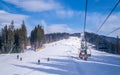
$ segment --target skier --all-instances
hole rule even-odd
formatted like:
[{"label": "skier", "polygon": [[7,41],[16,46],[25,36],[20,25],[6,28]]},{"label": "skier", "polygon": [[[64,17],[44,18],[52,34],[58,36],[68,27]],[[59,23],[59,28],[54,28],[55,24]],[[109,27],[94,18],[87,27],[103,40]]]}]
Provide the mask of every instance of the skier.
[{"label": "skier", "polygon": [[19,59],[19,55],[17,55],[17,59]]},{"label": "skier", "polygon": [[50,61],[50,58],[48,56],[47,61]]},{"label": "skier", "polygon": [[20,61],[22,61],[22,57],[21,56]]},{"label": "skier", "polygon": [[38,64],[40,64],[40,59],[38,59]]}]

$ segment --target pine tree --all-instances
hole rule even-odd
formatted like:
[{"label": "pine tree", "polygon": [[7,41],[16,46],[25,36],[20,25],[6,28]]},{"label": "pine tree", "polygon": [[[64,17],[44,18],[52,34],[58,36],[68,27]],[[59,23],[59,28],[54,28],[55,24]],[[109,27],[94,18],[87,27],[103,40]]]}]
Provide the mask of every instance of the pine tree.
[{"label": "pine tree", "polygon": [[19,36],[18,34],[19,39],[18,40],[20,52],[24,52],[24,38],[22,33],[22,29],[20,28],[18,31]]},{"label": "pine tree", "polygon": [[24,21],[23,22],[21,25],[21,28],[17,29],[14,29],[14,21],[11,21],[11,24],[9,26],[5,25],[4,28],[2,28],[0,35],[0,53],[4,53],[19,52],[24,52],[24,48],[26,48],[27,42],[27,31]]},{"label": "pine tree", "polygon": [[15,32],[14,39],[15,37],[15,43],[14,41],[15,45],[15,48],[13,52],[16,53],[17,53],[21,52],[19,46],[20,42],[19,44],[19,29],[17,29],[13,32]]},{"label": "pine tree", "polygon": [[12,52],[14,45],[14,21],[13,20],[9,26],[8,28],[7,25],[2,29],[1,36],[2,40],[1,38],[1,45],[2,45],[1,49],[3,53],[5,53]]},{"label": "pine tree", "polygon": [[4,53],[8,52],[7,47],[7,36],[8,32],[7,29],[7,25],[6,24],[2,30],[2,53]]},{"label": "pine tree", "polygon": [[14,47],[14,30],[13,26],[12,28],[13,24],[11,24],[8,29],[8,34],[6,35],[8,35],[7,39],[8,37],[7,42],[8,47],[7,47],[9,51],[9,53],[11,53]]},{"label": "pine tree", "polygon": [[27,42],[27,30],[24,22],[23,20],[21,27],[22,33],[21,37],[22,35],[23,41],[22,39],[24,46],[23,44],[24,48],[26,48]]},{"label": "pine tree", "polygon": [[21,25],[21,28],[17,29],[15,32],[15,40],[16,48],[16,52],[24,52],[25,47],[26,49],[27,41],[27,31],[24,21],[23,21]]}]

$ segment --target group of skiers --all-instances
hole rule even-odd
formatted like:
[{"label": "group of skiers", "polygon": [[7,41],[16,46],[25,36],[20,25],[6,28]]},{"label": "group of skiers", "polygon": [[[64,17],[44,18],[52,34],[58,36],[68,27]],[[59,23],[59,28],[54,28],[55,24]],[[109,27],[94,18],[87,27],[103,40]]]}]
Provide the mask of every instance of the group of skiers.
[{"label": "group of skiers", "polygon": [[19,57],[19,55],[17,55],[17,59],[21,59],[19,60],[22,61],[22,57]]},{"label": "group of skiers", "polygon": [[[50,61],[50,58],[48,56],[47,61]],[[38,64],[40,64],[40,59],[38,59]]]},{"label": "group of skiers", "polygon": [[[22,60],[22,56],[21,58],[18,54],[17,56],[17,60],[18,58],[21,62]],[[50,58],[48,56],[47,61],[50,61]],[[40,64],[40,59],[38,59],[38,64]]]}]

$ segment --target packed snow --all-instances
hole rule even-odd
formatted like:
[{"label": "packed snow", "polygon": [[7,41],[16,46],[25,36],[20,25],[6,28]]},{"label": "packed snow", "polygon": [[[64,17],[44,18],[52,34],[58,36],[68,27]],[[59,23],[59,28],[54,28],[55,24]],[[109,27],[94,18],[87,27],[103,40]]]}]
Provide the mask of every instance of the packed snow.
[{"label": "packed snow", "polygon": [[[36,52],[34,50],[30,49],[26,50],[24,53],[6,54],[0,54],[0,75],[120,75],[120,56],[98,51],[94,49],[93,49],[91,44],[87,44],[89,45],[89,51],[91,51],[91,57],[89,57],[87,61],[83,60],[82,60],[78,57],[79,55],[80,42],[80,38],[75,37],[71,37],[68,39],[66,39],[56,42],[45,44],[43,48]],[[17,55],[20,55],[18,56],[23,59],[22,60],[21,62],[20,59],[17,59]],[[38,63],[38,59],[40,59],[40,64]]]}]

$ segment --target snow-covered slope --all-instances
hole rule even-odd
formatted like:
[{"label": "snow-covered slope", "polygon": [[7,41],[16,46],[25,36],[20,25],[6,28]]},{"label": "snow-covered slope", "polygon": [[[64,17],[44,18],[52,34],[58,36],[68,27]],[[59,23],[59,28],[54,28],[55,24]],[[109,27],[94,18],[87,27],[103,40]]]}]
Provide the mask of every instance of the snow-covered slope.
[{"label": "snow-covered slope", "polygon": [[[37,52],[35,52],[31,50],[26,51],[25,53],[15,54],[1,54],[0,57],[0,75],[120,75],[120,56],[106,53],[104,52],[97,51],[89,47],[91,51],[92,55],[92,56],[88,58],[88,61],[85,61],[78,58],[79,50],[78,51],[80,44],[80,39],[76,37],[72,37],[69,39],[67,39],[52,43],[44,45],[46,47]],[[17,56],[18,55],[23,58],[21,62],[18,58],[17,60]],[[40,59],[40,64],[37,63],[38,59]],[[46,60],[49,58],[50,58],[50,61]]]}]

